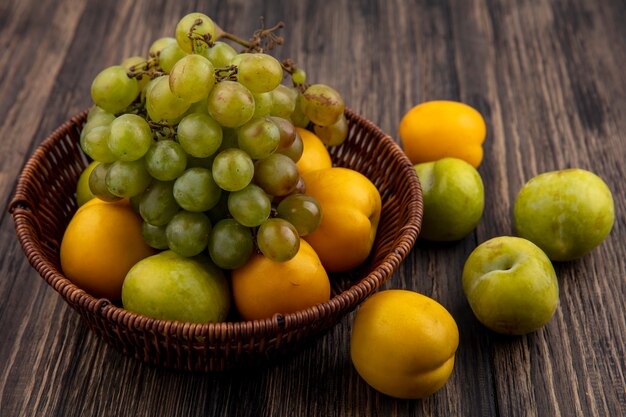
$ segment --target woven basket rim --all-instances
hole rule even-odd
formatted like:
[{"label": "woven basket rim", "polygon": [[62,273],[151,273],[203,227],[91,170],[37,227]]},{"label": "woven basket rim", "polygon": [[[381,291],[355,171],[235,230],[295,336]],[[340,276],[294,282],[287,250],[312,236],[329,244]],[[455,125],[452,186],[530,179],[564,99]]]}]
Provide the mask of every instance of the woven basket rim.
[{"label": "woven basket rim", "polygon": [[245,330],[252,337],[260,331],[267,335],[274,330],[287,332],[311,325],[317,320],[336,314],[352,310],[389,279],[400,264],[412,249],[419,233],[423,214],[422,192],[417,176],[410,161],[395,141],[371,121],[346,108],[345,114],[348,119],[362,124],[374,132],[377,139],[383,142],[385,147],[401,159],[407,174],[405,178],[409,183],[410,188],[415,190],[415,197],[408,206],[408,221],[402,227],[393,250],[386,254],[379,264],[356,282],[327,301],[296,312],[283,314],[279,313],[267,318],[251,320],[201,323],[184,322],[152,318],[117,306],[107,299],[95,297],[74,284],[53,264],[36,244],[24,222],[28,222],[32,212],[22,190],[29,186],[30,167],[45,157],[45,148],[52,145],[69,129],[81,127],[88,113],[88,109],[73,116],[58,127],[39,144],[24,166],[17,181],[16,192],[9,206],[9,210],[16,225],[16,233],[30,263],[43,279],[69,302],[85,307],[106,319],[113,321],[128,328],[135,328],[138,324],[143,330],[163,332],[172,335],[191,337],[211,335],[215,339],[231,338]]}]

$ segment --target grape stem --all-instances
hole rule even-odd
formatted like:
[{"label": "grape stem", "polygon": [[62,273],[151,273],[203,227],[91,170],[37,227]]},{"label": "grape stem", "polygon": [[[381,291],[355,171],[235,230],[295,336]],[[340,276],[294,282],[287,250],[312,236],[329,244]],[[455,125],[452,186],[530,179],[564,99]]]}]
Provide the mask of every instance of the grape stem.
[{"label": "grape stem", "polygon": [[226,80],[233,81],[237,81],[238,66],[234,65],[224,67],[215,69],[215,74],[216,82],[220,82]]},{"label": "grape stem", "polygon": [[176,134],[176,128],[168,123],[164,122],[156,122],[148,119],[148,123],[152,130],[156,140],[158,140],[158,132],[163,136],[173,138]]},{"label": "grape stem", "polygon": [[281,65],[284,71],[291,75],[296,71],[298,67],[295,63],[291,58],[287,58],[281,62]]},{"label": "grape stem", "polygon": [[158,70],[159,64],[159,55],[158,53],[155,55],[150,57],[146,62],[130,66],[127,70],[127,77],[132,78],[141,79],[144,75],[148,75],[152,79],[165,74],[163,72]]},{"label": "grape stem", "polygon": [[197,18],[194,22],[190,28],[189,32],[187,33],[187,37],[190,39],[192,51],[196,52],[196,46],[200,46],[201,44],[205,44],[209,48],[213,47],[214,43],[212,40],[211,34],[207,33],[202,35],[194,32],[195,28],[203,23],[203,19]]},{"label": "grape stem", "polygon": [[[291,76],[293,76],[294,72],[298,69],[298,67],[294,61],[290,58],[287,58],[281,62],[281,65],[284,71]],[[293,85],[296,88],[302,93],[308,88],[309,84],[305,83],[301,84],[295,83],[292,78]]]},{"label": "grape stem", "polygon": [[271,50],[276,46],[284,44],[284,38],[273,33],[285,27],[284,22],[279,22],[275,25],[269,28],[264,28],[264,18],[260,16],[261,28],[254,32],[253,36],[250,40],[246,40],[228,32],[223,31],[218,34],[218,39],[222,38],[230,40],[246,48],[243,52],[260,53]]}]

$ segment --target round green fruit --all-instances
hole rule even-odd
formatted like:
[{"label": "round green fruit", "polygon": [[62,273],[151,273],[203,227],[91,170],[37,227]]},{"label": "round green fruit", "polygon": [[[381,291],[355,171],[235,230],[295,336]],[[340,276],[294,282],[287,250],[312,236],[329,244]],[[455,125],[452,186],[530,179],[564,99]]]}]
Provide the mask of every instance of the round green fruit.
[{"label": "round green fruit", "polygon": [[540,174],[527,182],[520,191],[515,202],[514,211],[515,227],[518,235],[531,241],[541,248],[552,261],[567,261],[582,257],[601,243],[611,231],[615,218],[613,198],[610,190],[601,178],[591,172],[580,169],[568,169]]},{"label": "round green fruit", "polygon": [[551,318],[556,310],[559,300],[559,291],[557,278],[552,264],[544,252],[532,242],[518,237],[504,236],[491,239],[478,246],[469,256],[464,266],[462,277],[463,290],[476,317],[483,325],[496,332],[506,334],[519,335],[532,332],[544,326]]},{"label": "round green fruit", "polygon": [[482,216],[484,205],[484,189],[482,180],[476,169],[464,160],[453,158],[444,158],[437,161],[418,164],[414,167],[420,181],[422,189],[424,206],[424,213],[420,238],[432,241],[453,241],[462,239],[474,229]]},{"label": "round green fruit", "polygon": [[187,258],[168,250],[141,260],[131,268],[125,278],[122,289],[122,302],[125,309],[158,319],[200,323],[224,321],[229,313],[231,298],[229,287],[223,272],[212,263],[208,257],[202,256]]}]

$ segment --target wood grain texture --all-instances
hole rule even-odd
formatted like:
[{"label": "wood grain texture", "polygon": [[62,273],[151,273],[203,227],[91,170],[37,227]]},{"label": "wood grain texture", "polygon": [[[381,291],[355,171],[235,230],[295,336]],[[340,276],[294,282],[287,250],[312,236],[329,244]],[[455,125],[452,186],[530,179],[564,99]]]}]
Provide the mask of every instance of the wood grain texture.
[{"label": "wood grain texture", "polygon": [[[9,416],[404,416],[626,416],[626,184],[626,26],[626,4],[620,0],[581,1],[575,0],[371,0],[322,2],[308,1],[92,1],[64,0],[44,2],[8,0],[0,3],[0,115],[0,197],[6,207],[22,165],[40,142],[65,119],[88,106],[90,81],[103,68],[131,55],[144,54],[153,39],[171,34],[179,17],[193,10],[203,10],[231,32],[249,34],[262,14],[268,22],[285,21],[285,45],[276,53],[302,64],[311,80],[331,84],[341,92],[349,106],[395,137],[400,117],[416,103],[434,99],[460,100],[480,110],[488,125],[484,162],[480,167],[487,197],[484,215],[475,232],[461,241],[448,244],[418,243],[385,288],[407,288],[435,298],[453,314],[461,333],[454,373],[442,391],[420,401],[399,401],[375,392],[358,376],[349,359],[349,335],[354,312],[306,349],[277,363],[245,371],[200,375],[156,369],[129,359],[103,343],[29,266],[17,241],[11,216],[4,209],[0,220],[0,416]],[[461,290],[460,277],[465,259],[476,245],[494,236],[514,234],[511,209],[518,191],[526,181],[541,172],[577,166],[595,172],[606,181],[615,196],[616,220],[611,236],[590,254],[577,261],[555,264],[560,286],[560,305],[552,321],[538,332],[522,337],[503,337],[488,331],[476,321]]]}]

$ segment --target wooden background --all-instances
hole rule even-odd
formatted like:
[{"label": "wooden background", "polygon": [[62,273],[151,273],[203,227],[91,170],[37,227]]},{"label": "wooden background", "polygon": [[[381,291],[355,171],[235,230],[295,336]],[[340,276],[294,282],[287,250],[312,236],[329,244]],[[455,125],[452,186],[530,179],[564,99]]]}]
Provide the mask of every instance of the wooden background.
[{"label": "wooden background", "polygon": [[[420,242],[384,288],[408,288],[433,297],[449,309],[460,327],[460,342],[455,369],[447,385],[433,396],[420,401],[399,401],[377,393],[359,378],[348,357],[352,313],[310,347],[276,365],[237,373],[198,375],[155,369],[127,358],[105,345],[30,267],[15,236],[13,220],[5,208],[0,217],[0,413],[3,417],[44,416],[559,416],[626,416],[626,327],[624,309],[626,301],[626,167],[626,3],[622,0],[508,0],[230,1],[165,1],[1,0],[0,11],[0,193],[4,208],[10,200],[20,169],[39,142],[63,121],[89,105],[90,82],[101,68],[120,62],[126,56],[144,54],[153,39],[171,34],[178,19],[189,11],[205,11],[227,30],[248,36],[263,15],[268,23],[284,20],[286,42],[278,56],[291,57],[306,69],[310,80],[331,84],[343,94],[348,105],[395,137],[401,116],[415,104],[432,99],[454,99],[473,105],[484,115],[488,128],[484,161],[479,170],[485,182],[486,208],[476,231],[458,243],[433,245]],[[465,258],[476,245],[494,236],[513,234],[512,204],[523,182],[540,173],[570,167],[586,168],[602,176],[614,193],[617,219],[609,238],[584,259],[555,265],[559,278],[561,303],[552,321],[541,331],[522,337],[502,337],[488,331],[475,320],[461,290],[460,277]]]}]

